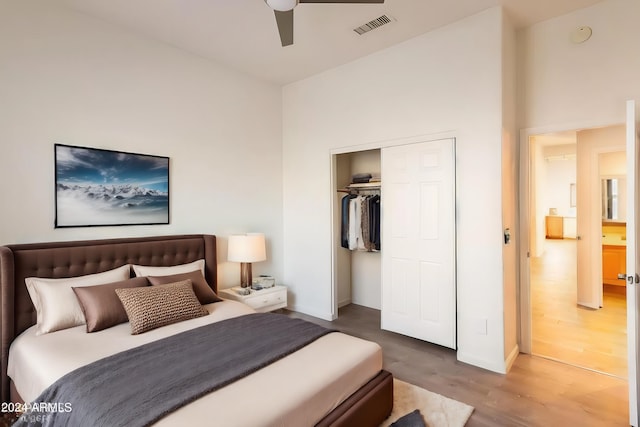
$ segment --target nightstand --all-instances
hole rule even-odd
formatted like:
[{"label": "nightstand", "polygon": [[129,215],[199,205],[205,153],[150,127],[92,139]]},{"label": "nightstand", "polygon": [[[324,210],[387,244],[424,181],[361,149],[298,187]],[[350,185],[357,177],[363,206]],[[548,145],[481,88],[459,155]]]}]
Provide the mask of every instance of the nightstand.
[{"label": "nightstand", "polygon": [[287,304],[287,287],[280,285],[272,286],[274,287],[258,290],[251,290],[250,295],[240,295],[234,291],[241,288],[239,287],[228,288],[220,290],[219,293],[222,298],[231,299],[245,303],[259,312],[266,312],[276,310],[282,308],[286,308]]}]

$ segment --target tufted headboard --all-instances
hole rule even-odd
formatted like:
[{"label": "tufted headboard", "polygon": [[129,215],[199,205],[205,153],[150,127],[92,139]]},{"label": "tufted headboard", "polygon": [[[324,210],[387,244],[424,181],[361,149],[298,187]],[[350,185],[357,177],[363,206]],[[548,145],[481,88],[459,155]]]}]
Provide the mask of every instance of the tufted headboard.
[{"label": "tufted headboard", "polygon": [[205,258],[205,276],[212,289],[217,292],[216,236],[208,235],[178,235],[167,236],[45,243],[25,244],[0,247],[0,306],[1,392],[2,402],[9,402],[9,380],[7,376],[7,365],[9,348],[14,338],[28,328],[36,323],[36,314],[24,281],[25,277],[61,278],[78,276],[102,272],[127,264],[134,264],[156,266],[173,266]]}]

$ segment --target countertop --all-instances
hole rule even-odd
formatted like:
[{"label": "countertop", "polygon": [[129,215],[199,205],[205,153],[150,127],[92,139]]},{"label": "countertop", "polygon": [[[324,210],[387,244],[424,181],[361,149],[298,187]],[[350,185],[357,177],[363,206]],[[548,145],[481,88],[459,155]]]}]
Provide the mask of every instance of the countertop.
[{"label": "countertop", "polygon": [[603,234],[602,239],[602,245],[619,246],[626,246],[626,237],[625,235],[617,234]]}]

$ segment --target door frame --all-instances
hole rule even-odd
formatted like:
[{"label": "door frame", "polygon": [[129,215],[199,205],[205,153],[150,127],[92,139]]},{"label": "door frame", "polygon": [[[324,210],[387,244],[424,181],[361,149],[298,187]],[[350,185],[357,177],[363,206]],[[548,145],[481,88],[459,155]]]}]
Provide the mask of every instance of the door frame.
[{"label": "door frame", "polygon": [[530,139],[535,135],[611,126],[624,124],[624,116],[617,120],[610,120],[599,122],[589,121],[520,129],[519,150],[520,155],[519,164],[519,233],[520,237],[518,254],[519,266],[518,308],[519,314],[518,341],[520,352],[527,354],[532,354],[532,335],[531,328],[532,321],[530,275],[530,237],[531,217],[530,212],[531,206],[531,164]]},{"label": "door frame", "polygon": [[627,175],[627,212],[633,219],[632,223],[627,222],[627,284],[626,288],[627,308],[627,345],[628,373],[629,411],[629,425],[636,427],[640,426],[639,409],[640,382],[637,377],[640,370],[638,330],[639,326],[639,306],[638,271],[638,239],[637,234],[639,214],[638,209],[638,198],[639,194],[638,187],[634,185],[637,181],[640,172],[638,160],[639,141],[638,126],[640,116],[637,109],[637,103],[634,99],[626,102]]}]

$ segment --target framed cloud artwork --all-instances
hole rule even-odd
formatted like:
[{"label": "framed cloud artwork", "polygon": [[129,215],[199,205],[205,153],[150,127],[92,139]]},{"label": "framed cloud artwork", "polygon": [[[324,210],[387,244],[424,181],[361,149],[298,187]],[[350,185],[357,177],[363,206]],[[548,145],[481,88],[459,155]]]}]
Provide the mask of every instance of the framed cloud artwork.
[{"label": "framed cloud artwork", "polygon": [[169,224],[169,157],[124,152],[59,144],[55,144],[55,228],[74,227]]}]

